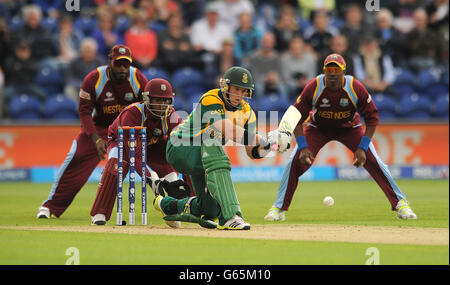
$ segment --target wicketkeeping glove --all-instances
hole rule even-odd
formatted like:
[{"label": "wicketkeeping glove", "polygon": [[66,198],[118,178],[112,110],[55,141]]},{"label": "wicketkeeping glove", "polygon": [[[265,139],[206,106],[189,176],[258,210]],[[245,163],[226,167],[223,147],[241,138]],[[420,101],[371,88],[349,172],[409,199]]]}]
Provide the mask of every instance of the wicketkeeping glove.
[{"label": "wicketkeeping glove", "polygon": [[157,180],[147,179],[148,184],[149,184],[152,189],[154,193],[155,197],[159,195],[165,197],[165,193],[163,189],[163,187],[162,180],[158,179]]},{"label": "wicketkeeping glove", "polygon": [[177,199],[182,199],[186,197],[189,197],[191,191],[189,186],[186,182],[181,179],[179,179],[172,182],[170,182],[163,180],[161,182],[163,188],[167,194],[167,195]]}]

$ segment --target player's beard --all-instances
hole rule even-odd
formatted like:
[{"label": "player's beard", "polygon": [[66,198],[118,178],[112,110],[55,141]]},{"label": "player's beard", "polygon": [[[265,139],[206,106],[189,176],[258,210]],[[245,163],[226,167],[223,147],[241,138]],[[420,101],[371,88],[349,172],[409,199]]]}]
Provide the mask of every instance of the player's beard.
[{"label": "player's beard", "polygon": [[112,67],[111,70],[111,72],[113,76],[114,80],[122,82],[120,81],[122,81],[126,80],[129,76],[129,69],[125,72],[115,72]]},{"label": "player's beard", "polygon": [[326,81],[327,85],[327,87],[332,88],[330,89],[337,90],[341,86],[342,82],[342,77],[334,75],[327,75]]}]

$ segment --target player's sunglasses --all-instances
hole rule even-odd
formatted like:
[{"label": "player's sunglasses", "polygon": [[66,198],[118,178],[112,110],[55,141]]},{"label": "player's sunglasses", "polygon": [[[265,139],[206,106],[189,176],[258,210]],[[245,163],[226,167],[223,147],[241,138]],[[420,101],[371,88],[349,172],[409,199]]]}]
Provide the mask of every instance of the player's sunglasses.
[{"label": "player's sunglasses", "polygon": [[128,60],[124,59],[122,60],[117,60],[113,62],[115,63],[113,63],[115,67],[122,67],[129,68],[131,64]]},{"label": "player's sunglasses", "polygon": [[342,68],[333,66],[329,66],[331,67],[324,67],[324,71],[327,73],[333,73],[338,74],[342,72],[343,70]]}]

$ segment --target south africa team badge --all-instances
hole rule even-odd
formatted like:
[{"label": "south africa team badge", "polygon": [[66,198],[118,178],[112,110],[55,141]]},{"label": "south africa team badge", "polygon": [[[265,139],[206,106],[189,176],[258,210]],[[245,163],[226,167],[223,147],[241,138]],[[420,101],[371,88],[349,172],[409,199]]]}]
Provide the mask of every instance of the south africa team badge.
[{"label": "south africa team badge", "polygon": [[245,73],[243,73],[242,82],[244,83],[248,83],[248,75]]}]

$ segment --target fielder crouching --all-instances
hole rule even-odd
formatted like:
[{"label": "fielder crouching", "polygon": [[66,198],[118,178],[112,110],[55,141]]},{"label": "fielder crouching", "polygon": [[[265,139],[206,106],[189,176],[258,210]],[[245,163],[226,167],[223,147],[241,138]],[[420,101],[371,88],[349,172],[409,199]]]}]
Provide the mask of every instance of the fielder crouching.
[{"label": "fielder crouching", "polygon": [[[173,107],[174,98],[171,85],[166,80],[157,78],[150,81],[146,84],[143,94],[144,101],[132,104],[123,110],[112,124],[108,127],[108,140],[107,144],[108,160],[104,169],[98,188],[96,197],[90,213],[93,225],[105,225],[111,216],[117,194],[117,186],[118,172],[117,168],[118,156],[118,141],[117,139],[119,126],[128,126],[132,127],[139,126],[147,127],[147,164],[157,176],[162,177],[161,180],[151,179],[149,171],[147,170],[149,183],[156,194],[162,194],[162,187],[169,192],[175,191],[175,193],[185,192],[184,196],[189,196],[190,190],[186,183],[178,178],[178,174],[167,161],[165,151],[169,133],[173,129],[181,122],[181,119],[175,111]],[[125,177],[129,167],[129,151],[128,147],[129,137],[129,132],[124,132],[124,155],[123,172]],[[137,146],[135,152],[136,164],[136,172],[141,174],[141,148]],[[174,222],[167,223],[173,227],[179,227],[180,223]],[[136,145],[140,146],[137,135],[137,141]]]}]

